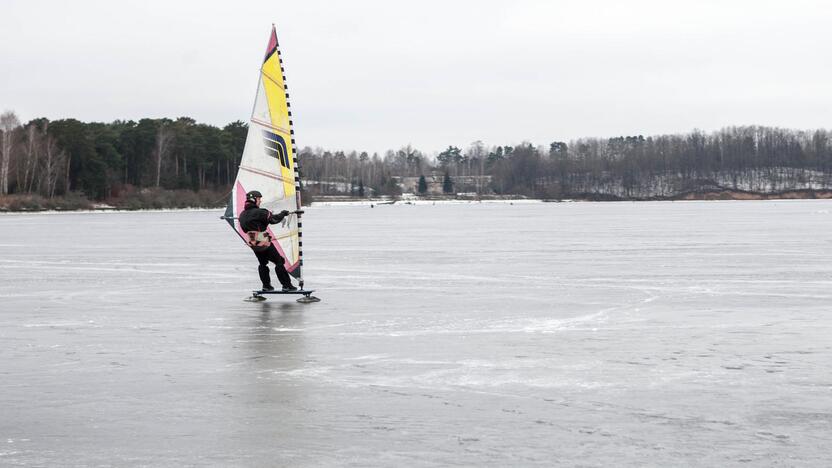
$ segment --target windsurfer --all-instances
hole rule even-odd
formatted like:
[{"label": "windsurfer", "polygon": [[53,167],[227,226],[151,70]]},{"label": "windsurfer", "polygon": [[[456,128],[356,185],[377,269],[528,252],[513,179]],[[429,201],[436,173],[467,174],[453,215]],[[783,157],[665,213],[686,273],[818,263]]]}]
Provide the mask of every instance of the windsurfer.
[{"label": "windsurfer", "polygon": [[275,264],[275,273],[282,286],[282,291],[297,291],[296,287],[292,285],[291,279],[284,265],[284,260],[273,244],[273,240],[268,230],[268,225],[282,222],[285,217],[290,215],[289,211],[284,210],[276,214],[259,207],[263,195],[258,191],[251,191],[246,194],[245,208],[239,215],[240,226],[246,234],[247,244],[251,247],[259,262],[258,270],[264,291],[273,291],[268,265],[269,261]]}]

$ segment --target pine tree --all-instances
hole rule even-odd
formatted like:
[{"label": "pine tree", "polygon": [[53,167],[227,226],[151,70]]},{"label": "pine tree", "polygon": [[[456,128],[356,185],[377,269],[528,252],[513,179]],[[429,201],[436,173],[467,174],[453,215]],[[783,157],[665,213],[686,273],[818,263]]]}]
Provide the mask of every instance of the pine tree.
[{"label": "pine tree", "polygon": [[423,195],[427,192],[428,186],[427,188],[427,183],[424,175],[421,175],[418,182],[418,193],[422,195]]},{"label": "pine tree", "polygon": [[443,193],[448,194],[453,193],[454,189],[453,188],[453,183],[450,176],[448,172],[446,171],[444,175],[443,184]]}]

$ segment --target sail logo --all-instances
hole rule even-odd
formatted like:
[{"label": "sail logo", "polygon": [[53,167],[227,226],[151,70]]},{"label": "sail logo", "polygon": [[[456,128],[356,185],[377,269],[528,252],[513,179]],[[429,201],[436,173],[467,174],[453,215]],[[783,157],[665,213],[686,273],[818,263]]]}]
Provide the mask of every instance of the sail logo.
[{"label": "sail logo", "polygon": [[269,156],[278,159],[282,167],[290,168],[288,157],[287,146],[285,140],[281,136],[263,129],[264,145],[265,153]]}]

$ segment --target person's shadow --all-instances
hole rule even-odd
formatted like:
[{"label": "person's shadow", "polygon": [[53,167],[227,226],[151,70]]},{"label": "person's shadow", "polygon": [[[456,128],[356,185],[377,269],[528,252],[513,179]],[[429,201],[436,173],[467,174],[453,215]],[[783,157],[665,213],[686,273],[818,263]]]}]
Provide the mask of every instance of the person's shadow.
[{"label": "person's shadow", "polygon": [[304,306],[295,302],[279,302],[264,301],[258,304],[260,310],[249,328],[250,334],[247,341],[250,345],[251,358],[258,363],[259,372],[265,372],[272,371],[278,373],[294,370],[303,365],[304,359]]},{"label": "person's shadow", "polygon": [[296,373],[304,371],[306,363],[304,308],[302,304],[276,301],[265,301],[254,305],[241,317],[240,326],[245,330],[238,336],[236,348],[237,356],[233,361],[230,386],[232,390],[224,407],[227,413],[226,424],[230,435],[227,441],[218,443],[222,446],[229,443],[228,450],[244,450],[256,458],[262,455],[272,456],[273,444],[304,440],[303,423],[310,416],[303,410],[309,406],[307,399],[308,388],[305,379]]}]

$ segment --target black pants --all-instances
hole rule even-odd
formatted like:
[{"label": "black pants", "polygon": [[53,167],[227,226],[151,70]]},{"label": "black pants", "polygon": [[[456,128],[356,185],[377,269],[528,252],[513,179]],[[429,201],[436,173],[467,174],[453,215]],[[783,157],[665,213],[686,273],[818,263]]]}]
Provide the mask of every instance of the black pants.
[{"label": "black pants", "polygon": [[290,276],[284,266],[284,260],[274,245],[270,245],[266,250],[262,251],[253,250],[259,262],[258,272],[264,288],[271,287],[271,283],[268,265],[269,261],[275,263],[275,272],[279,281],[283,287],[288,287],[292,286]]}]

